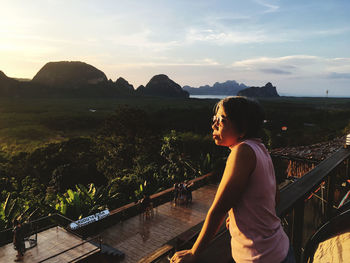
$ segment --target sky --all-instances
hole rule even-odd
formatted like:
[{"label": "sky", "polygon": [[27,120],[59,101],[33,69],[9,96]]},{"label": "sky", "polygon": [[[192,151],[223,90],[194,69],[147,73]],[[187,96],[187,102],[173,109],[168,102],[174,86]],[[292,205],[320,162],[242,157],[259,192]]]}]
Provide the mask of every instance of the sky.
[{"label": "sky", "polygon": [[165,74],[182,86],[187,85],[195,87],[230,80],[235,80],[248,86],[262,86],[271,81],[281,95],[304,96],[326,96],[326,90],[331,97],[350,97],[350,5],[350,1],[345,0],[212,0],[46,0],[0,0],[0,70],[10,77],[23,78],[32,78],[49,61],[82,61],[92,65],[101,70],[114,81],[121,76],[136,87],[144,85],[156,74]]}]

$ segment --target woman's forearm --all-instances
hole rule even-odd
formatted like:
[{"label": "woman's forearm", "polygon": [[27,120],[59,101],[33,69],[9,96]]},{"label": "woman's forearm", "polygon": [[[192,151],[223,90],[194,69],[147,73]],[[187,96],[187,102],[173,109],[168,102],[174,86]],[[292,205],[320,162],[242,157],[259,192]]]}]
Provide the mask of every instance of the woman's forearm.
[{"label": "woman's forearm", "polygon": [[207,247],[210,242],[214,237],[224,220],[226,215],[226,212],[220,211],[216,211],[212,209],[210,209],[207,215],[204,223],[200,233],[196,241],[191,250],[194,255],[198,255],[199,254]]}]

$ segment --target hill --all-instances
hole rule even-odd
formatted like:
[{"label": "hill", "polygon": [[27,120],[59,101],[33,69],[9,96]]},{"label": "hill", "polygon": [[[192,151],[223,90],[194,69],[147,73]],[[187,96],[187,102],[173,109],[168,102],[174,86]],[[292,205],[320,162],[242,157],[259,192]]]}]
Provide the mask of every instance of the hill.
[{"label": "hill", "polygon": [[146,86],[141,85],[135,92],[133,85],[120,76],[115,82],[108,80],[105,74],[100,70],[86,63],[78,61],[61,61],[59,62],[49,62],[42,67],[32,80],[21,80],[9,78],[4,73],[0,71],[0,97],[31,98],[86,98],[90,97],[107,98],[113,98],[128,97],[136,95],[141,96],[171,97],[184,98],[188,98],[189,94],[181,88],[182,87],[167,76],[162,74],[152,77]]},{"label": "hill", "polygon": [[253,87],[247,88],[238,92],[237,96],[256,97],[279,97],[279,95],[275,86],[273,86],[269,81],[265,86],[261,87]]},{"label": "hill", "polygon": [[12,94],[16,94],[16,92],[20,84],[19,81],[16,80],[12,78],[7,77],[1,70],[0,72],[0,95],[5,96]]},{"label": "hill", "polygon": [[145,87],[141,86],[136,90],[138,94],[143,95],[151,96],[172,97],[178,97],[187,98],[189,97],[189,93],[181,88],[181,86],[172,80],[167,76],[163,74],[159,74],[161,75],[156,75],[149,81]]},{"label": "hill", "polygon": [[234,80],[228,80],[228,81],[221,83],[217,82],[212,86],[207,85],[196,88],[188,86],[184,86],[183,89],[189,92],[190,94],[195,95],[223,95],[232,96],[237,95],[238,92],[248,87],[242,83],[240,84]]},{"label": "hill", "polygon": [[134,91],[134,89],[133,85],[128,82],[128,81],[121,77],[119,77],[116,81],[115,83],[116,87],[117,87],[121,89],[132,91]]},{"label": "hill", "polygon": [[63,61],[59,62],[50,62],[44,65],[34,77],[31,82],[44,85],[49,87],[64,88],[77,88],[81,87],[85,85],[98,84],[102,82],[107,82],[107,77],[103,72],[92,66],[83,62],[77,61]]},{"label": "hill", "polygon": [[49,62],[42,67],[32,80],[28,81],[21,81],[7,77],[4,73],[0,71],[0,97],[30,98],[87,98],[91,97],[102,98],[109,98],[128,97],[134,95],[135,92],[132,86],[125,79],[119,78],[115,83],[111,80],[108,81],[106,75],[101,71],[91,65],[77,61],[72,62],[64,61],[59,62]]}]

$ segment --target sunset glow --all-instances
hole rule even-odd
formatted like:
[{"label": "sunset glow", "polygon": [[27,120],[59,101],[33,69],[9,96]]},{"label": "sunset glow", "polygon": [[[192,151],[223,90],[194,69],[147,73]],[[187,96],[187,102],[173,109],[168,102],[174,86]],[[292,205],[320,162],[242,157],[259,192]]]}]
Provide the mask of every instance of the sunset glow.
[{"label": "sunset glow", "polygon": [[10,77],[25,78],[32,78],[44,64],[50,61],[82,61],[92,65],[105,72],[108,78],[115,80],[120,76],[128,80],[135,87],[146,84],[153,75],[163,73],[181,85],[197,86],[232,80],[251,86],[262,86],[269,82],[273,83],[282,95],[326,96],[327,89],[330,96],[350,96],[349,86],[350,82],[350,19],[348,15],[350,5],[348,1],[328,1],[324,0],[300,1],[259,0],[239,1],[107,1],[78,1],[55,0],[39,1],[2,1],[0,13],[0,70]]}]

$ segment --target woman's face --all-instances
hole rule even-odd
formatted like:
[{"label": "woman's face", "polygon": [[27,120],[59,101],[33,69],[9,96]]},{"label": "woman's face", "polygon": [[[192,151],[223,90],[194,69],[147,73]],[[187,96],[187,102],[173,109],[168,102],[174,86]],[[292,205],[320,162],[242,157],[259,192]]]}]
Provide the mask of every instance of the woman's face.
[{"label": "woman's face", "polygon": [[220,106],[219,106],[218,110],[214,118],[212,126],[213,132],[213,138],[215,142],[216,145],[224,146],[228,147],[232,147],[238,143],[243,134],[239,134],[236,128],[232,122],[228,119],[222,105]]}]

